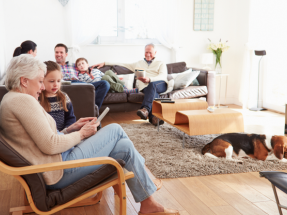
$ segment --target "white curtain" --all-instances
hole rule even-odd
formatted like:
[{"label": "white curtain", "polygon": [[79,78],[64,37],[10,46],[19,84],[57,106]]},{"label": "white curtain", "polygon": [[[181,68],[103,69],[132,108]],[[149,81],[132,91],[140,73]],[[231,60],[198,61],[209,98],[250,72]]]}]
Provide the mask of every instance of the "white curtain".
[{"label": "white curtain", "polygon": [[[70,0],[65,7],[66,29],[68,41],[68,45],[71,50],[69,50],[69,61],[74,62],[79,55],[80,51],[79,45],[89,44],[96,39],[102,29],[104,29],[105,20],[109,19],[109,4],[112,1],[92,0]],[[176,11],[176,0],[135,0],[131,2],[129,0],[125,0],[125,4],[139,4],[139,14],[136,15],[141,17],[146,25],[151,28],[153,33],[158,41],[165,46],[171,49],[174,63],[176,60],[176,52],[178,48],[175,41]]]},{"label": "white curtain", "polygon": [[6,67],[5,50],[5,27],[4,23],[3,6],[3,0],[0,0],[0,84],[3,84],[4,80],[3,81],[3,77]]},{"label": "white curtain", "polygon": [[140,6],[141,10],[141,15],[145,22],[150,25],[155,35],[157,40],[163,45],[172,50],[172,61],[176,63],[176,57],[178,49],[179,48],[176,42],[176,24],[177,4],[176,0],[137,0]]},{"label": "white curtain", "polygon": [[256,106],[258,82],[258,63],[261,56],[255,56],[254,50],[266,50],[266,56],[263,57],[260,66],[260,87],[259,91],[260,95],[259,102],[259,106],[276,110],[284,113],[284,105],[287,101],[287,69],[286,65],[287,55],[287,44],[286,40],[287,36],[287,12],[287,0],[281,0],[272,1],[268,0],[251,0],[250,6],[249,23],[249,37],[245,52],[243,65],[241,87],[241,94],[240,98],[243,106],[248,108]]},{"label": "white curtain", "polygon": [[95,40],[99,33],[103,25],[102,20],[108,16],[103,9],[105,5],[105,1],[99,0],[70,0],[65,7],[65,17],[66,31],[68,40],[67,44],[69,48],[69,58],[68,58],[70,62],[74,62],[80,55],[80,45],[90,44],[91,42]]}]

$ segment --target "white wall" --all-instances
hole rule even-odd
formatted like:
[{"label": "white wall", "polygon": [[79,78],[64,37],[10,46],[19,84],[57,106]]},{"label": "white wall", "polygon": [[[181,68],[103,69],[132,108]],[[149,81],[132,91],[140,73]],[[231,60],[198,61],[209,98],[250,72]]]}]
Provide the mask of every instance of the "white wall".
[{"label": "white wall", "polygon": [[[242,105],[239,99],[240,83],[245,45],[248,41],[248,30],[249,8],[250,0],[216,0],[214,12],[214,31],[193,31],[194,1],[188,0],[178,0],[177,30],[176,39],[179,49],[176,56],[177,62],[181,61],[185,61],[188,66],[202,68],[203,66],[200,61],[200,57],[202,53],[212,52],[207,49],[209,37],[213,42],[218,42],[220,38],[224,41],[228,40],[229,50],[223,53],[222,59],[223,73],[228,73],[227,98],[225,103]],[[91,64],[104,61],[123,62],[134,62],[143,57],[143,46],[100,45],[100,46],[95,45],[93,46],[81,46],[81,54],[85,56]],[[158,49],[157,57],[167,63],[172,63],[172,55],[171,50],[160,45]],[[224,103],[225,99],[226,80],[223,76],[221,86],[221,103]],[[218,76],[217,81],[217,101],[219,94],[219,84],[220,80]]]},{"label": "white wall", "polygon": [[6,38],[5,45],[5,53],[7,63],[11,60],[13,53],[16,47],[20,46],[21,43],[26,40],[33,40],[37,45],[38,53],[37,57],[43,61],[50,60],[54,60],[54,46],[58,43],[65,42],[65,33],[63,30],[64,26],[63,17],[63,7],[58,0],[19,0],[4,0],[5,33]]},{"label": "white wall", "polygon": [[3,5],[3,0],[0,0],[0,77],[1,77],[3,73],[4,75],[5,65],[6,67],[5,62],[5,33],[4,22]]},{"label": "white wall", "polygon": [[[84,46],[81,46],[80,56],[85,57],[89,61],[90,65],[97,63],[108,61],[111,62],[121,62],[130,63],[135,62],[144,58],[144,45],[124,45],[126,46],[120,45],[88,45]],[[170,50],[162,45],[158,45],[157,48],[157,52],[156,57],[161,60],[167,63],[170,63],[171,55]]]},{"label": "white wall", "polygon": [[[214,30],[210,32],[196,31],[193,30],[194,0],[178,0],[177,28],[176,41],[180,48],[176,56],[177,61],[185,61],[188,66],[197,67],[204,67],[200,62],[200,54],[210,52],[207,48],[209,38],[214,42],[218,42],[220,38],[224,41],[228,40],[230,46],[229,50],[223,53],[222,66],[223,64],[223,73],[229,73],[227,96],[227,103],[240,104],[239,99],[239,82],[241,78],[243,55],[244,49],[248,39],[248,28],[249,8],[250,0],[216,0],[214,12]],[[66,43],[69,37],[66,33],[64,18],[64,7],[60,4],[58,0],[0,0],[4,1],[5,33],[6,38],[5,45],[6,62],[11,59],[14,49],[26,40],[31,40],[37,43],[38,47],[38,57],[42,60],[54,60],[54,54],[53,49],[56,44],[61,42]],[[80,55],[87,58],[91,64],[105,61],[124,62],[133,62],[143,58],[144,54],[142,45],[88,45],[81,46]],[[172,55],[171,50],[162,46],[158,46],[158,50],[157,57],[167,63],[171,63]],[[221,93],[222,97],[221,101],[224,101],[225,83],[224,78]],[[219,77],[216,83],[219,84]]]},{"label": "white wall", "polygon": [[[179,5],[178,30],[177,39],[179,46],[178,61],[185,61],[189,67],[204,67],[200,62],[200,55],[203,53],[207,53],[212,51],[206,49],[209,43],[208,38],[217,43],[220,38],[224,41],[228,40],[228,44],[231,48],[222,54],[222,72],[229,74],[227,93],[227,103],[231,103],[240,104],[238,99],[239,93],[239,81],[241,76],[240,72],[243,58],[244,47],[248,40],[248,24],[249,4],[250,0],[216,0],[214,6],[214,31],[193,31],[194,1],[186,0],[178,0]],[[225,79],[222,78],[223,83],[221,87],[222,88],[221,95],[221,104],[224,100],[225,86]],[[217,78],[217,85],[219,85],[219,78]]]}]

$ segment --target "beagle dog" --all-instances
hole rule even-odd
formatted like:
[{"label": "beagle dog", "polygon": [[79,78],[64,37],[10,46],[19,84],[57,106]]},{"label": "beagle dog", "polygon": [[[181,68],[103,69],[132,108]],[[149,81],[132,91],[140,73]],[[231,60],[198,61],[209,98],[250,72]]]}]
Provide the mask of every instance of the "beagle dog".
[{"label": "beagle dog", "polygon": [[[283,136],[272,136],[271,141],[271,145],[266,145],[266,135],[251,134],[231,133],[228,134],[224,134],[217,137],[211,142],[204,146],[202,150],[202,154],[213,158],[224,157],[227,159],[232,159],[232,157],[249,157],[264,161],[267,160],[274,160],[278,159],[281,161],[286,162],[285,156],[287,159],[287,137]],[[268,144],[270,143],[270,141],[267,141]]]},{"label": "beagle dog", "polygon": [[281,136],[273,135],[271,139],[271,146],[273,150],[273,153],[268,158],[268,160],[272,160],[276,159],[276,158],[280,160],[280,161],[287,162],[287,137],[285,136]]}]

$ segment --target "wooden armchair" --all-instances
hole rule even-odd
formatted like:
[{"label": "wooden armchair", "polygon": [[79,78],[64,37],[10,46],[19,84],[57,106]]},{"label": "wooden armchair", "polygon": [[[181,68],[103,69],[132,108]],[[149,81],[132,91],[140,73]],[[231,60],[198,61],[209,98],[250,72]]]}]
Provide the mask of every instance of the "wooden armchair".
[{"label": "wooden armchair", "polygon": [[[65,208],[96,204],[100,199],[102,195],[102,191],[109,187],[113,186],[120,199],[120,215],[126,215],[126,195],[125,180],[135,177],[133,173],[123,169],[124,161],[120,160],[116,160],[109,157],[94,158],[71,161],[52,163],[40,165],[32,165],[0,137],[0,171],[6,174],[14,176],[21,184],[25,191],[29,206],[23,206],[9,209],[12,215],[17,215],[34,212],[38,214],[52,214]],[[42,176],[41,172],[87,166],[91,165],[102,165],[99,169],[63,189],[57,190],[47,190]],[[96,197],[88,198],[96,194]]]}]

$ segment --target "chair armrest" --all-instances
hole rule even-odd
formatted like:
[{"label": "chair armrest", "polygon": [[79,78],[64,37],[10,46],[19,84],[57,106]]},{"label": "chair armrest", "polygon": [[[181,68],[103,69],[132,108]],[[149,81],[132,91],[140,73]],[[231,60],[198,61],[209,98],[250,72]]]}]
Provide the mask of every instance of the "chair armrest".
[{"label": "chair armrest", "polygon": [[78,160],[50,163],[38,165],[34,165],[22,167],[13,167],[9,166],[5,168],[6,169],[2,171],[10,175],[24,175],[38,173],[50,171],[55,170],[67,169],[71,168],[88,166],[106,164],[110,164],[116,167],[118,171],[122,172],[123,174],[123,170],[120,164],[114,159],[110,157],[100,157],[96,158],[80,159]]},{"label": "chair armrest", "polygon": [[95,117],[99,117],[99,109],[97,105],[95,105]]},{"label": "chair armrest", "polygon": [[0,85],[0,103],[4,95],[8,92],[5,86],[4,85]]}]

